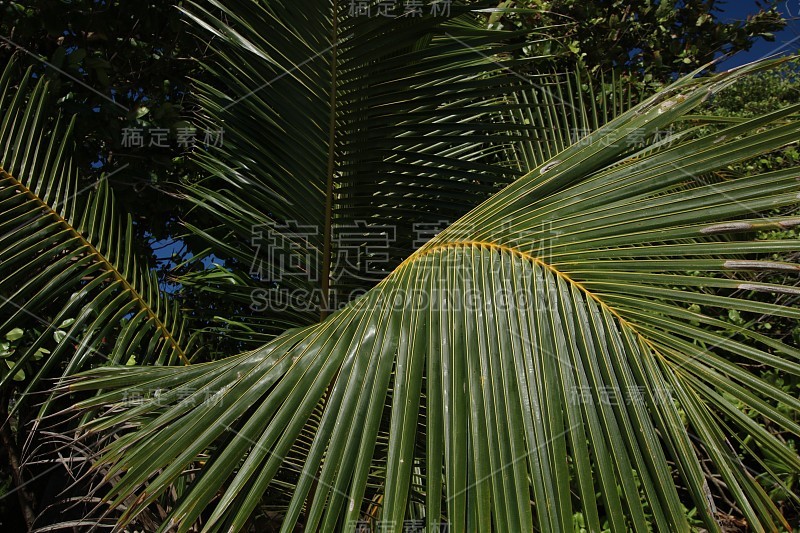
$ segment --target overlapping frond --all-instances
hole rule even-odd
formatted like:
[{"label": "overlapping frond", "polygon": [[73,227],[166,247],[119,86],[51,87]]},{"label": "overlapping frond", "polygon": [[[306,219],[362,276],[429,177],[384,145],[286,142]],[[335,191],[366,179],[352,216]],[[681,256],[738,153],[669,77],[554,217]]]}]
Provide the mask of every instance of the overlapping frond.
[{"label": "overlapping frond", "polygon": [[[386,17],[385,2],[316,1],[307,3],[236,1],[188,3],[187,14],[215,53],[206,68],[215,84],[200,84],[201,128],[224,131],[224,145],[199,152],[199,161],[212,177],[188,189],[187,196],[218,223],[212,228],[191,228],[207,240],[241,282],[222,290],[240,299],[260,289],[257,318],[241,317],[257,331],[270,331],[265,325],[293,320],[295,325],[308,325],[373,286],[430,237],[524,173],[504,153],[523,140],[529,148],[525,163],[538,165],[565,146],[577,125],[593,127],[625,104],[615,104],[587,120],[573,112],[589,90],[572,78],[554,74],[533,76],[512,70],[511,53],[526,43],[519,33],[486,30],[470,10],[480,6],[463,2],[444,2],[409,8],[399,1]],[[292,314],[286,312],[286,295],[295,295]],[[518,99],[518,87],[539,87]],[[513,112],[520,115],[513,133],[508,131]],[[206,282],[219,287],[215,273]]]},{"label": "overlapping frond", "polygon": [[73,122],[54,114],[46,77],[34,81],[29,70],[18,84],[14,77],[15,61],[6,66],[0,81],[0,250],[0,334],[16,331],[14,353],[3,353],[7,368],[3,369],[0,387],[24,376],[26,393],[41,388],[41,378],[72,374],[96,364],[121,363],[173,364],[188,361],[192,355],[187,331],[176,303],[161,293],[155,274],[134,254],[132,219],[116,207],[110,189],[102,178],[93,186],[81,188],[71,159]]},{"label": "overlapping frond", "polygon": [[[708,531],[721,531],[715,507],[719,488],[709,488],[705,469],[710,467],[755,532],[790,528],[760,481],[780,478],[763,461],[765,453],[800,471],[798,453],[757,421],[768,420],[783,432],[800,436],[796,418],[800,402],[751,370],[751,364],[799,375],[800,349],[715,319],[714,307],[798,318],[798,309],[750,299],[752,292],[799,294],[797,286],[758,283],[744,274],[763,271],[798,272],[798,265],[774,261],[767,254],[798,249],[797,241],[758,241],[757,229],[798,226],[800,219],[763,217],[765,211],[798,203],[797,168],[710,185],[696,177],[797,141],[800,126],[795,107],[733,125],[721,133],[678,137],[672,144],[653,147],[653,137],[738,78],[771,65],[762,63],[710,78],[683,78],[542,163],[532,158],[523,176],[447,228],[406,260],[372,290],[320,324],[287,331],[261,349],[218,362],[182,368],[100,369],[74,380],[72,391],[107,391],[80,404],[80,408],[110,408],[87,427],[94,432],[134,428],[106,449],[100,461],[121,477],[106,501],[113,507],[134,496],[122,525],[156,499],[191,466],[203,465],[162,528],[186,532],[198,521],[206,531],[240,531],[264,497],[284,502],[283,532],[302,522],[307,531],[350,531],[360,520],[399,529],[406,518],[422,518],[430,532],[447,522],[450,531],[574,531],[579,521],[589,531],[690,531],[687,508],[694,506]],[[123,405],[132,389],[147,396],[140,405]],[[736,441],[751,453],[739,457],[732,446]],[[307,451],[302,462],[294,457],[299,442]]]}]

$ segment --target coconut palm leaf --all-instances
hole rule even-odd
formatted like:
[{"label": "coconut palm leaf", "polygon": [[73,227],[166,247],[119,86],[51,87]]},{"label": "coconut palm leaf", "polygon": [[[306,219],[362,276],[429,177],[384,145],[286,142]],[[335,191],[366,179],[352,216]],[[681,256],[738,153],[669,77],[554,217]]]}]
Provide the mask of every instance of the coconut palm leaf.
[{"label": "coconut palm leaf", "polygon": [[[189,188],[186,196],[215,224],[191,230],[205,237],[233,276],[213,272],[193,273],[186,285],[207,285],[243,305],[241,320],[256,332],[280,333],[287,325],[306,326],[375,285],[429,238],[518,177],[565,148],[579,131],[589,133],[629,106],[619,90],[601,94],[602,108],[586,107],[596,94],[586,74],[522,74],[510,55],[526,43],[521,34],[486,30],[470,10],[479,5],[454,2],[433,15],[426,4],[423,16],[413,16],[398,3],[397,17],[378,16],[379,2],[316,1],[304,3],[239,1],[187,3],[187,13],[214,53],[206,65],[208,77],[217,83],[199,85],[200,130],[224,132],[224,145],[199,152],[199,162],[211,177]],[[522,166],[504,153],[520,141],[527,147]],[[355,4],[369,4],[370,13],[352,13]],[[521,85],[531,88],[523,95],[515,89]],[[258,309],[249,313],[247,303]]]},{"label": "coconut palm leaf", "polygon": [[193,354],[178,306],[161,292],[155,275],[134,253],[131,217],[120,212],[104,179],[83,189],[71,161],[73,122],[53,112],[46,76],[35,81],[29,69],[18,84],[14,80],[16,61],[9,62],[0,79],[0,290],[0,333],[15,340],[13,349],[6,345],[0,388],[18,379],[24,394],[42,389],[42,379],[71,374],[97,364],[120,363],[172,364],[189,361]]},{"label": "coconut palm leaf", "polygon": [[[781,483],[762,459],[766,453],[800,470],[798,453],[757,421],[768,420],[783,432],[799,435],[800,402],[750,370],[750,364],[800,374],[800,349],[716,319],[717,308],[800,318],[797,308],[755,301],[752,293],[799,294],[797,286],[754,282],[748,273],[766,271],[797,273],[800,266],[771,260],[769,253],[797,250],[797,241],[759,241],[757,230],[798,226],[800,219],[767,217],[763,212],[798,202],[797,168],[710,184],[696,178],[797,141],[800,130],[796,106],[703,135],[700,131],[655,146],[653,138],[742,76],[775,65],[766,61],[706,78],[685,77],[544,161],[509,132],[508,164],[526,169],[524,175],[458,220],[406,259],[373,289],[319,324],[288,330],[260,349],[220,361],[187,367],[101,368],[73,380],[71,391],[105,391],[78,404],[78,409],[109,409],[85,427],[90,433],[116,431],[121,435],[102,452],[100,463],[119,478],[105,502],[112,508],[135,497],[119,524],[123,527],[193,467],[200,468],[161,529],[187,531],[200,522],[204,531],[241,531],[263,500],[282,510],[283,532],[302,524],[308,530],[351,531],[361,520],[398,530],[406,519],[422,519],[430,532],[447,522],[451,531],[573,531],[580,523],[589,531],[690,531],[687,508],[694,507],[708,531],[721,531],[716,506],[720,488],[710,488],[705,468],[711,468],[754,532],[791,529],[761,484],[765,478]],[[124,404],[132,391],[147,398],[134,406]],[[536,104],[509,111],[512,125],[517,112],[535,113]],[[751,453],[739,457],[732,445],[738,441]]]}]

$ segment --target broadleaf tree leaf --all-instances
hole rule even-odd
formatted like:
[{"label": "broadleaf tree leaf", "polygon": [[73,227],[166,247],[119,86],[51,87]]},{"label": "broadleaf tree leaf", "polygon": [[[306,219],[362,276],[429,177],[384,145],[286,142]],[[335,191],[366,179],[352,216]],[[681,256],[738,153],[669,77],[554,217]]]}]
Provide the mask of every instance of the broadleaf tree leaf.
[{"label": "broadleaf tree leaf", "polygon": [[18,340],[23,337],[24,331],[20,328],[14,328],[7,333],[6,332],[5,338],[9,341],[13,342]]}]

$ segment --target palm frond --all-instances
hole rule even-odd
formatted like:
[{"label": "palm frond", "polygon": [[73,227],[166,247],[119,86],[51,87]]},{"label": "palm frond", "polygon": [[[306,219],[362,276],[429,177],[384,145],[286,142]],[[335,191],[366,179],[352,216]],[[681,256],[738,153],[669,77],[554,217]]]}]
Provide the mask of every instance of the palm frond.
[{"label": "palm frond", "polygon": [[161,292],[155,275],[134,253],[132,217],[120,212],[103,177],[94,185],[82,188],[71,160],[73,142],[70,138],[74,121],[54,115],[46,77],[34,81],[29,70],[17,85],[13,76],[15,63],[11,61],[0,79],[0,258],[0,334],[17,331],[14,355],[3,354],[8,367],[3,369],[0,387],[5,387],[14,379],[24,379],[24,394],[41,388],[42,379],[72,374],[98,364],[133,362],[151,364],[187,363],[194,353],[178,305]]},{"label": "palm frond", "polygon": [[[511,53],[525,44],[519,33],[487,30],[470,10],[480,6],[456,1],[444,12],[413,17],[406,13],[394,18],[351,14],[352,1],[303,3],[242,1],[189,3],[186,12],[215,54],[206,67],[215,84],[200,84],[198,98],[203,111],[198,128],[224,131],[224,145],[199,152],[198,161],[211,177],[187,190],[187,196],[215,222],[214,226],[190,229],[204,237],[243,285],[221,287],[214,272],[206,282],[240,299],[257,290],[266,302],[251,316],[238,317],[257,331],[277,332],[268,325],[287,322],[285,295],[307,295],[291,307],[304,309],[290,316],[295,326],[309,325],[378,283],[423,242],[525,172],[504,153],[523,141],[527,149],[524,164],[537,166],[569,144],[577,126],[589,131],[626,107],[619,88],[599,101],[621,98],[591,117],[580,112],[588,99],[598,96],[580,75],[525,74],[512,67]],[[534,88],[523,96],[517,91],[522,86]],[[280,259],[266,257],[267,245]],[[192,284],[201,283],[202,275],[193,275]]]},{"label": "palm frond", "polygon": [[[721,133],[684,135],[670,145],[653,145],[652,137],[743,76],[775,65],[763,62],[707,78],[689,76],[617,116],[583,142],[570,145],[547,161],[529,160],[523,176],[455,222],[404,261],[372,290],[320,324],[289,330],[258,350],[216,362],[182,368],[101,368],[73,380],[71,391],[106,391],[79,404],[79,409],[109,408],[107,415],[85,426],[92,432],[133,429],[104,449],[100,462],[121,479],[106,499],[112,508],[135,496],[119,525],[124,526],[193,466],[203,465],[161,529],[187,531],[199,521],[205,531],[240,531],[264,497],[285,502],[282,531],[292,531],[301,520],[307,530],[351,530],[360,519],[399,529],[404,519],[422,517],[431,532],[445,521],[453,531],[573,531],[577,514],[588,530],[689,531],[687,506],[694,506],[709,531],[721,531],[714,504],[720,493],[710,489],[704,469],[710,466],[754,532],[791,528],[762,485],[764,478],[780,481],[762,460],[767,453],[800,472],[798,453],[755,420],[770,420],[785,433],[799,435],[800,402],[748,368],[750,363],[800,375],[800,350],[744,328],[733,330],[710,311],[715,307],[799,318],[796,308],[750,300],[753,292],[800,294],[798,287],[754,282],[743,274],[764,271],[798,272],[798,265],[772,261],[767,252],[797,249],[797,241],[763,242],[753,237],[759,228],[798,226],[800,219],[761,216],[770,209],[798,204],[797,169],[709,184],[694,178],[797,141],[800,130],[796,107],[730,126]],[[147,396],[141,404],[124,405],[131,390]],[[740,458],[732,444],[739,441],[750,453]],[[301,463],[293,457],[298,445],[307,450]],[[707,312],[689,309],[692,302],[702,302]]]}]

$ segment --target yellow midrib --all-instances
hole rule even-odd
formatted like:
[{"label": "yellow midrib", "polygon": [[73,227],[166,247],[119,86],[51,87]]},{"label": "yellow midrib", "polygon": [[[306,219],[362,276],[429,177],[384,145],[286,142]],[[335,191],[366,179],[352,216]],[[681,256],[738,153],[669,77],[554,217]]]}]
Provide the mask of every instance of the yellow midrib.
[{"label": "yellow midrib", "polygon": [[631,331],[651,348],[656,353],[661,355],[651,341],[637,330],[634,325],[627,320],[618,312],[607,304],[595,294],[587,289],[584,285],[535,256],[515,248],[492,242],[473,240],[467,240],[457,242],[439,243],[423,249],[407,258],[398,268],[396,272],[414,261],[443,249],[465,248],[471,246],[490,249],[515,255],[531,262],[551,272],[555,275],[578,289],[617,319],[620,323]]},{"label": "yellow midrib", "polygon": [[185,365],[189,365],[190,363],[184,351],[168,329],[134,287],[119,272],[98,249],[79,232],[63,217],[18,179],[0,167],[0,175],[12,180],[17,188],[21,189],[22,193],[34,201],[52,216],[73,236],[79,240],[89,249],[90,255],[94,255],[97,261],[103,265],[106,271],[111,272],[124,289],[130,293],[134,300],[150,317],[161,332],[163,337],[172,345]]}]

